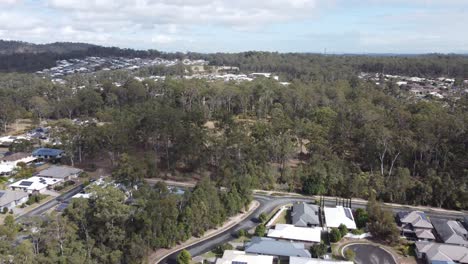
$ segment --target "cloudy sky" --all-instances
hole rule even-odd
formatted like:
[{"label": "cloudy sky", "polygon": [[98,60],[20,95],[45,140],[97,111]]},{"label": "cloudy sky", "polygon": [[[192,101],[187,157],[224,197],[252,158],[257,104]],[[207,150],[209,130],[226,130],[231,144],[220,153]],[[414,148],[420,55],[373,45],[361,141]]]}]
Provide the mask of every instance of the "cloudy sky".
[{"label": "cloudy sky", "polygon": [[468,0],[462,0],[0,0],[0,39],[20,40],[37,43],[45,43],[59,41],[84,42],[110,46],[115,46],[142,49],[155,49],[167,51],[232,52],[251,50],[258,50],[288,52],[323,52],[326,48],[328,53],[417,53],[440,52],[468,53]]}]

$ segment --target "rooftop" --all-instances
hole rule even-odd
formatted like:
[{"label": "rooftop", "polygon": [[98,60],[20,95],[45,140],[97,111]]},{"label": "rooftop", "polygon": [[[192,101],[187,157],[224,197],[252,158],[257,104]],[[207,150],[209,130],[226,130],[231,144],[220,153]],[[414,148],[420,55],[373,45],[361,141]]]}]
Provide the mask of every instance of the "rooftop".
[{"label": "rooftop", "polygon": [[426,254],[426,257],[429,262],[437,261],[441,261],[463,263],[468,263],[468,248],[462,246],[445,244],[436,243],[428,242],[416,242],[416,247],[418,252]]},{"label": "rooftop", "polygon": [[349,229],[356,229],[356,225],[352,212],[350,208],[342,207],[343,206],[338,206],[334,208],[326,207],[324,207],[325,219],[328,228],[329,227],[333,227],[337,228],[342,224],[343,224]]},{"label": "rooftop", "polygon": [[268,255],[277,256],[292,256],[305,257],[310,258],[311,256],[310,252],[306,249],[304,243],[295,243],[284,241],[277,241],[273,239],[269,238],[259,237],[253,237],[251,241],[246,246],[245,251],[248,253]]},{"label": "rooftop", "polygon": [[25,189],[31,191],[36,191],[41,190],[47,187],[47,186],[54,185],[63,181],[62,179],[48,178],[44,178],[36,176],[34,176],[27,179],[21,180],[16,182],[9,185],[12,188],[20,188]]},{"label": "rooftop", "polygon": [[217,259],[216,264],[231,264],[236,263],[241,264],[239,263],[246,264],[272,264],[273,262],[273,256],[259,255],[250,255],[243,251],[228,250],[224,250],[223,258],[219,259]]},{"label": "rooftop", "polygon": [[4,162],[12,162],[20,160],[31,156],[31,154],[29,153],[20,152],[16,153],[6,156],[1,159]]},{"label": "rooftop", "polygon": [[23,198],[28,196],[28,194],[24,192],[18,191],[4,190],[0,190],[0,206],[2,207],[14,201],[17,201]]},{"label": "rooftop", "polygon": [[295,204],[293,205],[293,209],[291,214],[292,220],[292,224],[296,226],[305,227],[309,226],[310,225],[320,225],[319,212],[319,207],[315,205],[311,204],[303,203],[298,203],[300,204]]},{"label": "rooftop", "polygon": [[52,166],[38,173],[37,176],[42,177],[55,178],[59,178],[63,179],[70,176],[79,174],[83,171],[81,169],[65,166]]},{"label": "rooftop", "polygon": [[35,156],[57,156],[63,153],[63,150],[56,149],[44,148],[40,148],[35,150],[34,150],[32,154]]},{"label": "rooftop", "polygon": [[432,223],[437,233],[444,243],[450,244],[461,245],[468,245],[468,242],[466,238],[468,236],[468,232],[462,224],[456,221],[452,220],[448,220],[434,219]]},{"label": "rooftop", "polygon": [[313,258],[292,257],[291,257],[290,256],[289,263],[290,264],[353,264],[353,262],[351,261],[346,261],[332,260],[328,260]]},{"label": "rooftop", "polygon": [[405,224],[410,224],[415,228],[427,228],[432,229],[433,227],[430,221],[424,212],[420,211],[413,211],[409,212],[402,212],[398,213],[398,217],[400,218],[400,222],[404,223]]},{"label": "rooftop", "polygon": [[268,232],[268,237],[284,239],[290,240],[294,240],[310,242],[315,242],[320,243],[321,239],[321,228],[295,227],[297,226],[286,224],[277,224],[274,229],[270,229]]}]

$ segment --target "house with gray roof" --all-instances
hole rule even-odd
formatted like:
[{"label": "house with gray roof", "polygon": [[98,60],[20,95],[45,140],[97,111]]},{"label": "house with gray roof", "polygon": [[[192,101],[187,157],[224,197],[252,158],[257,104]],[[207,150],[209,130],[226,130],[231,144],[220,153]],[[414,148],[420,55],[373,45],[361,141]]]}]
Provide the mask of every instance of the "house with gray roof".
[{"label": "house with gray roof", "polygon": [[245,245],[245,253],[268,255],[282,257],[289,257],[293,256],[300,257],[305,257],[310,258],[311,256],[310,252],[306,249],[304,243],[294,243],[286,241],[278,241],[274,239],[262,237],[253,237],[251,241]]},{"label": "house with gray roof", "polygon": [[84,171],[83,170],[71,167],[65,166],[52,166],[40,172],[36,175],[36,176],[44,178],[56,178],[65,180],[69,180],[75,178]]},{"label": "house with gray roof", "polygon": [[431,222],[424,212],[420,211],[413,211],[409,212],[399,212],[397,215],[397,223],[399,224],[402,235],[406,236],[409,240],[424,241],[435,241],[435,237],[433,233],[433,226]]},{"label": "house with gray roof", "polygon": [[28,193],[20,191],[2,190],[0,190],[0,210],[3,210],[3,208],[7,208],[9,210],[24,203],[28,200],[29,196]]},{"label": "house with gray roof", "polygon": [[464,246],[468,246],[468,232],[465,228],[460,222],[451,220],[434,219],[432,223],[437,234],[437,236],[443,243]]},{"label": "house with gray roof", "polygon": [[455,245],[436,243],[430,242],[420,241],[415,243],[416,247],[415,251],[418,259],[422,260],[426,263],[430,264],[439,263],[446,263],[444,264],[453,263],[463,263],[468,264],[468,248],[466,247]]},{"label": "house with gray roof", "polygon": [[297,203],[293,205],[293,206],[291,214],[292,223],[294,226],[301,227],[311,227],[320,226],[320,211],[318,206],[316,205],[304,203]]}]

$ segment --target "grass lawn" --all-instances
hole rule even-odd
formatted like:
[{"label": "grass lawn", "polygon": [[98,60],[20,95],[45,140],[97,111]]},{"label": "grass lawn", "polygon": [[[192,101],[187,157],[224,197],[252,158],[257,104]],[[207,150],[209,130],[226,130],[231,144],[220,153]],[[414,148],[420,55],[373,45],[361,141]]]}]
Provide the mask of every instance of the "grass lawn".
[{"label": "grass lawn", "polygon": [[287,224],[291,223],[291,210],[287,209],[289,210],[285,210],[282,212],[274,223],[275,224]]},{"label": "grass lawn", "polygon": [[210,251],[205,253],[202,255],[202,257],[207,258],[212,258],[216,257],[216,254],[214,252]]}]

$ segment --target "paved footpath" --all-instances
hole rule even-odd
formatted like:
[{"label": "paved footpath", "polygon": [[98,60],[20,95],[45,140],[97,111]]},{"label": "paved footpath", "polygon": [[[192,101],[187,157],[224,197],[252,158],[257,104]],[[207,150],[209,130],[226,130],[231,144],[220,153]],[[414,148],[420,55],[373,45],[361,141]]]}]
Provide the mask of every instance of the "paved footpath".
[{"label": "paved footpath", "polygon": [[180,250],[184,249],[193,245],[209,239],[225,231],[234,226],[248,217],[259,207],[260,203],[254,200],[249,206],[249,210],[245,212],[232,217],[220,227],[215,229],[208,230],[202,237],[193,237],[179,245],[175,247],[168,249],[160,249],[154,252],[150,255],[148,259],[148,263],[152,263],[156,264],[167,257],[176,252]]}]

